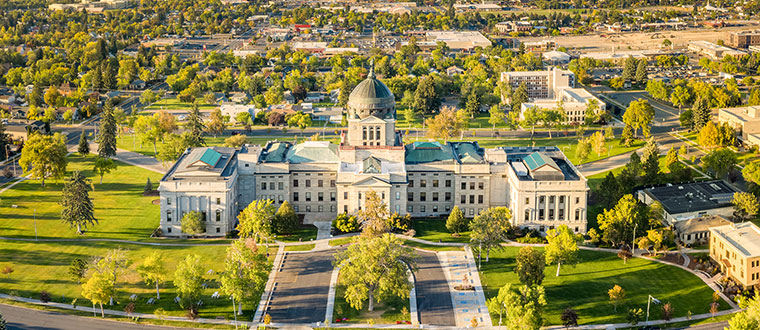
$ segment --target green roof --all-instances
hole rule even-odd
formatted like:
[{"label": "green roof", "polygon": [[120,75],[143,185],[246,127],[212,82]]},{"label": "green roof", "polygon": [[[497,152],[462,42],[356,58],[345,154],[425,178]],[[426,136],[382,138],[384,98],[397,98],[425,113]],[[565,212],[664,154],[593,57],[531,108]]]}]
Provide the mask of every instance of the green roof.
[{"label": "green roof", "polygon": [[474,142],[458,142],[456,143],[451,143],[455,146],[455,150],[461,163],[479,163],[483,161],[483,157],[479,151],[479,149]]},{"label": "green roof", "polygon": [[405,159],[406,163],[426,163],[431,162],[453,160],[453,156],[451,149],[448,145],[443,145],[438,142],[414,142],[414,143],[406,145],[406,152]]},{"label": "green roof", "polygon": [[190,166],[196,165],[197,162],[200,162],[210,167],[215,167],[222,155],[218,152],[211,148],[207,148],[202,154],[196,154],[195,158],[190,160]]},{"label": "green roof", "polygon": [[320,162],[324,163],[337,162],[339,161],[338,152],[338,146],[326,141],[307,141],[305,142],[294,146],[287,152],[287,160],[293,163],[299,163]]},{"label": "green roof", "polygon": [[558,168],[557,164],[549,157],[542,153],[538,152],[534,152],[524,158],[523,157],[523,161],[530,170],[533,171],[544,165],[548,165],[553,167]]},{"label": "green roof", "polygon": [[266,150],[266,154],[263,159],[267,162],[283,162],[285,159],[286,153],[290,146],[290,143],[280,142],[272,142]]},{"label": "green roof", "polygon": [[370,156],[363,161],[363,172],[366,173],[380,173],[381,171],[381,161],[377,158],[373,156]]}]

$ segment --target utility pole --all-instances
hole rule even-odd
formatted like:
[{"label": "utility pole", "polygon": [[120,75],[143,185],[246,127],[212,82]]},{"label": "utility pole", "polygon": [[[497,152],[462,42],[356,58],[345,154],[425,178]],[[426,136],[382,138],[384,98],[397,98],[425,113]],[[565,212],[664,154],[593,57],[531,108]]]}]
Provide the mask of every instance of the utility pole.
[{"label": "utility pole", "polygon": [[635,245],[636,236],[636,232],[638,224],[635,224],[634,230],[633,233],[632,250],[632,256],[635,256],[635,251],[636,243]]},{"label": "utility pole", "polygon": [[38,241],[38,237],[36,221],[36,207],[33,212],[34,223],[35,233],[35,239],[36,243]]}]

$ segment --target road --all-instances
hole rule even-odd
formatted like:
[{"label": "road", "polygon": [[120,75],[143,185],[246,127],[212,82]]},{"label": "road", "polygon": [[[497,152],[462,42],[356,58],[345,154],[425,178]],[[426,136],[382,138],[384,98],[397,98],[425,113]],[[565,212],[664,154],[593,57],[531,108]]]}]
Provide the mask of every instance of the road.
[{"label": "road", "polygon": [[6,320],[8,329],[13,330],[45,330],[49,329],[62,330],[97,330],[115,328],[126,330],[160,330],[179,329],[174,327],[164,327],[148,325],[140,325],[124,322],[116,323],[112,321],[63,314],[55,312],[24,308],[0,304],[0,312]]},{"label": "road", "polygon": [[419,258],[417,263],[418,269],[415,275],[415,282],[418,312],[421,324],[430,325],[436,325],[455,326],[456,324],[449,286],[436,254],[417,250],[416,252]]},{"label": "road", "polygon": [[267,312],[271,317],[273,323],[307,323],[324,322],[327,305],[329,286],[333,268],[332,264],[336,250],[332,249],[324,251],[304,253],[289,253],[284,257],[282,270],[278,272],[275,279],[276,285]]},{"label": "road", "polygon": [[695,326],[678,328],[674,328],[673,330],[724,330],[724,328],[728,326],[728,321],[722,321],[724,322],[720,322],[700,325]]}]

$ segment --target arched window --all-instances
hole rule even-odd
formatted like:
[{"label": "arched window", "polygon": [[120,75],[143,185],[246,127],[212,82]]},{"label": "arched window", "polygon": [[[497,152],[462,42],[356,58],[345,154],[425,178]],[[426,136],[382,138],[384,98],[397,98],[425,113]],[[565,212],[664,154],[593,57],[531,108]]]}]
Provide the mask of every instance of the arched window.
[{"label": "arched window", "polygon": [[221,221],[221,212],[220,210],[216,210],[215,214],[216,216],[216,220],[217,222]]}]

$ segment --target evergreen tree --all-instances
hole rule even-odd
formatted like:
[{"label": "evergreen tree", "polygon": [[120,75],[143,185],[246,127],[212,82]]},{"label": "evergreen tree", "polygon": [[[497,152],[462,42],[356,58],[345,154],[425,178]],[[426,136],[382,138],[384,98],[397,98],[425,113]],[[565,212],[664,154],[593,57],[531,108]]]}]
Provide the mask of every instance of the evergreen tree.
[{"label": "evergreen tree", "polygon": [[429,115],[437,112],[441,105],[441,101],[434,84],[432,76],[427,78],[422,78],[419,83],[415,92],[415,100],[413,108],[416,112]]},{"label": "evergreen tree", "polygon": [[152,184],[150,178],[148,178],[145,185],[144,189],[144,193],[145,193],[149,192],[153,190],[152,188]]},{"label": "evergreen tree", "polygon": [[521,105],[529,100],[527,91],[527,87],[525,83],[521,83],[512,95],[511,100],[512,111],[520,111]]},{"label": "evergreen tree", "polygon": [[275,214],[273,224],[275,231],[280,234],[291,234],[298,230],[299,224],[299,220],[294,210],[288,201],[283,201],[283,202]]},{"label": "evergreen tree", "polygon": [[85,133],[83,129],[80,135],[80,138],[78,146],[78,153],[82,156],[87,156],[90,152],[90,147]]},{"label": "evergreen tree", "polygon": [[708,98],[700,95],[695,102],[692,111],[693,120],[694,128],[697,130],[701,130],[711,119],[711,111]]},{"label": "evergreen tree", "polygon": [[89,196],[89,192],[91,185],[90,180],[81,175],[80,171],[75,171],[69,179],[65,183],[62,193],[62,198],[61,202],[62,208],[62,212],[61,216],[63,221],[77,228],[77,234],[83,234],[82,229],[87,227],[87,225],[92,225],[97,224],[97,220],[94,216],[94,210],[92,201]]},{"label": "evergreen tree", "polygon": [[605,209],[610,208],[617,202],[622,195],[622,188],[619,183],[615,176],[612,172],[608,172],[607,177],[606,175],[599,187],[599,190],[596,194],[600,201],[602,205]]},{"label": "evergreen tree", "polygon": [[1,121],[0,123],[0,160],[5,159],[6,157],[7,150],[7,146],[11,143],[10,135],[6,134],[6,130],[5,126]]},{"label": "evergreen tree", "polygon": [[189,133],[187,137],[187,142],[189,147],[197,147],[205,145],[205,142],[202,135],[205,128],[199,109],[198,104],[194,102],[188,115],[188,120],[185,126],[186,129]]},{"label": "evergreen tree", "polygon": [[648,140],[648,141],[644,149],[642,161],[643,161],[642,167],[644,171],[644,182],[651,184],[656,183],[657,177],[660,172],[659,161],[660,152],[656,141],[655,141],[653,137]]},{"label": "evergreen tree", "polygon": [[28,104],[32,107],[40,107],[43,103],[43,95],[39,86],[39,83],[34,83],[34,85],[31,93],[29,97]]},{"label": "evergreen tree", "polygon": [[646,83],[648,75],[647,74],[647,63],[646,59],[641,59],[643,60],[639,60],[637,66],[635,74],[635,78],[636,82],[640,85],[644,85]]},{"label": "evergreen tree", "polygon": [[637,61],[634,57],[630,56],[625,60],[624,68],[622,74],[622,78],[626,81],[632,81],[634,80],[637,67]]},{"label": "evergreen tree", "polygon": [[103,88],[102,81],[102,74],[101,67],[100,65],[96,65],[91,75],[92,79],[91,81],[92,87],[95,91],[100,90]]},{"label": "evergreen tree", "polygon": [[449,215],[446,223],[446,227],[448,231],[454,234],[457,234],[467,229],[468,223],[463,213],[458,206],[454,206],[454,207]]},{"label": "evergreen tree", "polygon": [[98,138],[98,155],[103,158],[110,158],[116,155],[116,125],[113,106],[110,100],[105,103],[106,104],[101,115],[101,119]]}]

